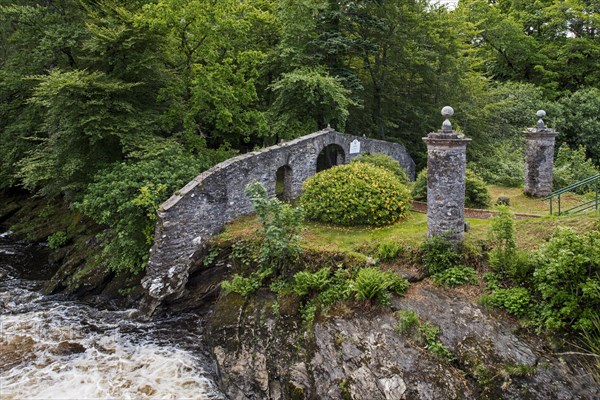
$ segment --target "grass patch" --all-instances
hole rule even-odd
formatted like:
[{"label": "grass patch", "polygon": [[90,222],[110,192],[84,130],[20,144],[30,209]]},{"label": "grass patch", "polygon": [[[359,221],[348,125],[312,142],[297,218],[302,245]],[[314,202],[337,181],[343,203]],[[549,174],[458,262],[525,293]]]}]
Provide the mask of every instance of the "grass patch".
[{"label": "grass patch", "polygon": [[305,244],[312,248],[321,250],[333,246],[339,251],[353,251],[365,244],[372,243],[378,243],[383,241],[390,242],[401,242],[413,245],[417,245],[425,239],[427,235],[427,215],[411,211],[405,219],[392,225],[377,228],[361,227],[341,227],[330,225],[311,222],[307,223],[303,237]]},{"label": "grass patch", "polygon": [[[510,198],[510,207],[513,212],[522,213],[544,215],[549,214],[549,202],[540,199],[527,196],[523,193],[523,188],[513,188],[494,185],[489,185],[488,190],[492,199],[492,203],[495,203],[499,197],[506,197]],[[585,197],[574,193],[567,193],[561,196],[561,209],[567,209],[576,205],[580,204],[585,201]],[[555,209],[557,209],[557,204],[555,199],[554,204]]]},{"label": "grass patch", "polygon": [[[427,237],[427,217],[425,213],[410,212],[404,220],[389,226],[375,228],[363,227],[340,227],[332,225],[310,222],[305,223],[302,233],[301,246],[308,250],[331,252],[356,253],[366,246],[371,245],[376,248],[383,242],[401,243],[411,247],[418,247]],[[594,229],[598,223],[598,215],[594,213],[587,213],[570,216],[547,216],[515,221],[517,247],[524,250],[534,250],[549,239],[556,228],[560,226],[573,228],[576,233],[584,233]],[[220,240],[237,240],[254,235],[260,226],[257,216],[245,216],[227,225],[224,231],[220,236]],[[488,240],[489,220],[475,219],[468,218],[469,230],[465,236],[467,244]]]},{"label": "grass patch", "polygon": [[[383,242],[399,242],[416,246],[427,237],[427,217],[424,213],[410,212],[406,218],[395,224],[383,227],[343,227],[313,222],[306,222],[303,227],[301,244],[305,249],[319,251],[352,253],[366,244]],[[260,226],[257,216],[252,215],[240,218],[227,225],[219,238],[224,241],[235,240],[253,235]]]},{"label": "grass patch", "polygon": [[596,229],[599,219],[598,213],[587,213],[570,216],[548,216],[541,218],[531,219],[527,219],[515,221],[515,231],[517,247],[523,250],[533,250],[538,248],[545,242],[549,240],[556,228],[561,227],[571,227],[578,235]]}]

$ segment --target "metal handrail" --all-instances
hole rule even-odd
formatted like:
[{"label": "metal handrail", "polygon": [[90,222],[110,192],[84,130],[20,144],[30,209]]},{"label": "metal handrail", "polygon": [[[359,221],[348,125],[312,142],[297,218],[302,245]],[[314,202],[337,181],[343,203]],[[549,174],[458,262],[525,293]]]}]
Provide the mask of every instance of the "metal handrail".
[{"label": "metal handrail", "polygon": [[571,191],[573,189],[583,185],[586,184],[590,183],[596,180],[600,179],[600,174],[593,176],[585,179],[581,181],[577,182],[553,192],[549,195],[542,199],[543,200],[548,200],[551,198],[563,193]]},{"label": "metal handrail", "polygon": [[[570,212],[576,213],[593,208],[598,212],[599,202],[599,188],[600,174],[598,174],[575,183],[560,189],[559,189],[541,200],[549,200],[550,212],[551,216],[553,213],[553,200],[556,196],[557,200],[558,210],[557,214],[559,215]],[[571,191],[576,188],[591,183],[595,183],[595,195],[593,199],[572,207],[566,210],[561,210],[561,195]]]}]

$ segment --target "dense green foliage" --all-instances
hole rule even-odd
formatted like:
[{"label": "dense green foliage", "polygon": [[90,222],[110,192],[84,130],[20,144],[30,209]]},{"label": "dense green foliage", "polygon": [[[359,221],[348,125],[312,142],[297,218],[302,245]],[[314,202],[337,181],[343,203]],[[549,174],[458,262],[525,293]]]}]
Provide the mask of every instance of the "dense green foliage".
[{"label": "dense green foliage", "polygon": [[411,193],[414,199],[420,201],[427,201],[428,174],[427,168],[422,169],[417,175],[415,180],[413,184],[412,191]]},{"label": "dense green foliage", "polygon": [[371,164],[380,167],[384,168],[395,174],[400,181],[400,182],[404,184],[409,184],[409,179],[405,169],[401,167],[399,163],[391,157],[384,154],[378,153],[373,154],[365,153],[356,158],[351,161],[351,163],[360,162]]},{"label": "dense green foliage", "polygon": [[111,164],[98,172],[86,188],[81,199],[74,206],[98,223],[104,225],[108,228],[102,235],[102,253],[101,258],[104,264],[116,271],[126,270],[136,272],[143,270],[149,257],[148,247],[153,243],[156,218],[156,208],[175,191],[183,186],[196,175],[227,156],[227,153],[213,152],[206,152],[201,156],[193,156],[185,151],[181,146],[171,142],[155,142],[140,154],[140,159],[132,159]]},{"label": "dense green foliage", "polygon": [[[239,242],[233,246],[231,257],[233,261],[246,267],[255,270],[248,276],[234,274],[231,280],[226,280],[221,283],[222,288],[227,292],[235,292],[247,297],[262,285],[264,280],[274,275],[278,276],[289,270],[297,260],[302,250],[299,243],[300,237],[299,235],[305,212],[300,208],[294,208],[289,204],[283,202],[276,198],[270,198],[264,186],[260,182],[252,181],[245,189],[245,193],[249,198],[261,223],[260,235],[257,247],[251,243]],[[317,276],[327,279],[328,270]],[[312,288],[311,284],[307,283],[304,287],[307,291]],[[311,283],[317,279],[310,280],[312,276],[308,278]]]},{"label": "dense green foliage", "polygon": [[301,201],[309,218],[314,220],[341,225],[366,225],[379,226],[394,223],[403,217],[408,210],[410,197],[408,190],[396,177],[393,173],[385,169],[364,163],[352,163],[348,165],[337,166],[323,171],[304,181]]},{"label": "dense green foliage", "polygon": [[[312,132],[325,127],[328,123],[339,131],[343,131],[349,114],[348,107],[355,104],[349,97],[350,91],[343,86],[341,79],[329,76],[324,70],[302,68],[282,75],[281,79],[271,85],[275,98],[271,112],[274,122],[273,127],[276,132],[282,132],[280,136],[291,138],[295,136],[294,132]],[[291,132],[286,136],[284,132]]]},{"label": "dense green foliage", "polygon": [[354,293],[357,300],[373,300],[383,304],[389,304],[391,292],[402,296],[409,286],[407,279],[401,277],[396,273],[392,271],[383,271],[378,268],[372,267],[367,267],[359,270],[354,280],[350,285],[350,289]]},{"label": "dense green foliage", "polygon": [[330,268],[324,268],[314,273],[307,271],[300,271],[294,275],[294,282],[293,291],[300,296],[305,296],[312,293],[319,293],[331,283],[330,274]]},{"label": "dense green foliage", "polygon": [[448,286],[456,286],[466,284],[477,284],[479,281],[476,271],[471,267],[460,265],[462,266],[457,266],[451,267],[432,276],[433,281],[437,284]]},{"label": "dense green foliage", "polygon": [[422,264],[430,275],[440,273],[450,268],[461,265],[463,261],[463,257],[455,248],[452,242],[451,242],[442,236],[432,236],[423,242],[421,246],[422,260]]},{"label": "dense green foliage", "polygon": [[492,151],[491,156],[483,158],[477,163],[470,164],[469,168],[476,172],[486,183],[510,187],[518,187],[523,186],[524,180],[524,143],[513,144],[513,141],[505,140],[496,143]]},{"label": "dense green foliage", "polygon": [[397,257],[400,252],[401,252],[402,248],[400,244],[396,242],[381,242],[378,247],[377,251],[377,255],[380,260],[384,261],[393,259]]},{"label": "dense green foliage", "polygon": [[491,198],[485,183],[476,173],[467,168],[466,173],[465,207],[478,208],[487,208],[490,204]]},{"label": "dense green foliage", "polygon": [[520,317],[524,316],[531,311],[530,310],[531,297],[527,289],[520,287],[513,287],[504,289],[502,288],[494,290],[491,294],[482,297],[482,303],[485,304],[500,308],[504,308],[508,313]]},{"label": "dense green foliage", "polygon": [[573,329],[581,331],[591,331],[594,327],[594,321],[599,317],[600,303],[600,256],[599,252],[600,232],[596,230],[578,236],[571,228],[558,228],[550,240],[537,251],[527,254],[516,249],[512,216],[506,207],[501,207],[499,215],[493,219],[489,234],[493,247],[490,256],[490,264],[495,273],[487,278],[491,293],[482,299],[485,304],[504,308],[510,313],[520,317],[527,316],[541,329],[556,330]]},{"label": "dense green foliage", "polygon": [[473,284],[478,282],[478,277],[476,271],[465,264],[465,257],[461,252],[463,248],[458,248],[444,236],[432,236],[423,242],[420,247],[421,259],[421,263],[428,274],[432,275],[433,281],[437,284],[448,286],[454,286],[466,284]]},{"label": "dense green foliage", "polygon": [[591,87],[574,92],[564,97],[559,100],[559,115],[557,119],[556,124],[560,137],[564,143],[568,144],[572,148],[578,148],[583,147],[587,150],[587,154],[596,165],[600,164],[600,143],[598,140],[598,133],[600,130],[600,123],[598,120],[598,110],[600,106],[600,91],[598,87]]},{"label": "dense green foliage", "polygon": [[[553,174],[553,185],[556,190],[570,185],[600,173],[598,167],[594,165],[592,161],[586,157],[586,152],[583,145],[576,149],[572,149],[566,144],[562,144],[559,149],[554,163]],[[587,192],[595,189],[594,184],[577,187],[574,191],[577,193],[584,194]]]},{"label": "dense green foliage", "polygon": [[[534,111],[542,107],[548,111],[548,125],[558,128],[558,144],[565,143],[573,150],[560,149],[557,159],[556,186],[562,186],[593,172],[600,161],[598,110],[600,102],[600,77],[596,61],[600,55],[596,2],[578,0],[522,2],[512,1],[461,0],[453,10],[422,0],[395,0],[371,2],[316,0],[189,0],[65,0],[43,1],[6,0],[0,4],[0,190],[23,188],[45,200],[76,205],[107,230],[102,234],[103,262],[114,270],[141,270],[146,260],[154,208],[183,182],[230,153],[214,152],[221,148],[244,151],[302,135],[329,125],[349,133],[393,140],[405,145],[421,169],[427,156],[421,136],[440,127],[439,109],[448,103],[456,109],[455,126],[473,140],[467,152],[474,171],[487,182],[515,186],[522,184],[522,129],[535,123]],[[475,207],[486,205],[485,191],[476,189],[468,194],[467,205]],[[422,199],[427,183],[419,180],[416,191]],[[174,161],[169,161],[164,148],[177,149]],[[183,163],[180,171],[174,171],[175,159]]]},{"label": "dense green foliage", "polygon": [[547,328],[552,329],[571,327],[578,329],[590,328],[594,317],[598,315],[600,308],[600,232],[594,231],[581,236],[577,235],[570,229],[565,228],[557,231],[551,239],[534,257],[533,262],[535,266],[532,280],[534,292],[541,300],[538,316],[542,325]]},{"label": "dense green foliage", "polygon": [[261,183],[254,181],[247,186],[245,191],[261,221],[261,227],[262,241],[259,256],[259,260],[262,265],[280,271],[284,269],[286,265],[295,261],[301,252],[299,231],[304,218],[304,209],[296,208],[275,198],[269,198],[266,188]]},{"label": "dense green foliage", "polygon": [[[466,172],[465,203],[465,207],[476,208],[485,208],[489,206],[491,199],[486,184],[476,173],[467,168]],[[425,201],[427,200],[427,186],[428,176],[426,168],[418,174],[413,187],[412,194],[416,200]]]},{"label": "dense green foliage", "polygon": [[48,237],[47,242],[49,248],[54,250],[64,246],[67,243],[68,239],[67,233],[64,231],[58,231]]},{"label": "dense green foliage", "polygon": [[507,206],[502,205],[498,207],[498,214],[491,218],[491,224],[488,234],[490,242],[493,246],[489,254],[489,262],[492,269],[497,273],[504,277],[514,278],[516,275],[516,270],[521,266],[517,258],[517,254],[515,238],[514,215]]}]

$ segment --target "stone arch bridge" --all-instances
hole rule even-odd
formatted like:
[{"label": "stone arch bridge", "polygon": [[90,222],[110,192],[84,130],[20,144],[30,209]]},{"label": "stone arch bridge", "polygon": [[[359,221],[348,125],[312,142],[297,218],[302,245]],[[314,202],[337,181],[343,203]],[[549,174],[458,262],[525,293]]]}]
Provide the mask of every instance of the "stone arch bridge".
[{"label": "stone arch bridge", "polygon": [[397,160],[406,170],[410,178],[414,179],[415,165],[404,146],[400,144],[340,133],[330,128],[297,139],[229,159],[200,174],[159,207],[154,245],[151,251],[146,277],[141,281],[148,294],[144,306],[146,313],[151,313],[162,300],[170,295],[180,293],[187,282],[192,257],[201,244],[221,231],[226,223],[253,211],[251,204],[244,193],[245,186],[253,180],[261,182],[271,194],[286,198],[295,198],[300,195],[302,182],[320,170],[339,164],[344,164],[363,153],[384,153]]}]

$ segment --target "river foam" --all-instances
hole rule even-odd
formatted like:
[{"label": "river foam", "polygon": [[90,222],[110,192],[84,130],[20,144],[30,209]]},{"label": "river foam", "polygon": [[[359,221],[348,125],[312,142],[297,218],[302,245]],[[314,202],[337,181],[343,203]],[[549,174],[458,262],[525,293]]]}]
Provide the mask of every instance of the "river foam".
[{"label": "river foam", "polygon": [[[4,271],[4,278],[0,280],[0,399],[223,399],[205,367],[210,362],[202,353],[201,334],[189,328],[190,323],[182,323],[180,317],[171,321],[142,323],[131,319],[132,310],[101,310],[82,303],[43,295],[37,291],[38,285],[14,277],[14,269]],[[195,321],[196,315],[188,320]]]}]

